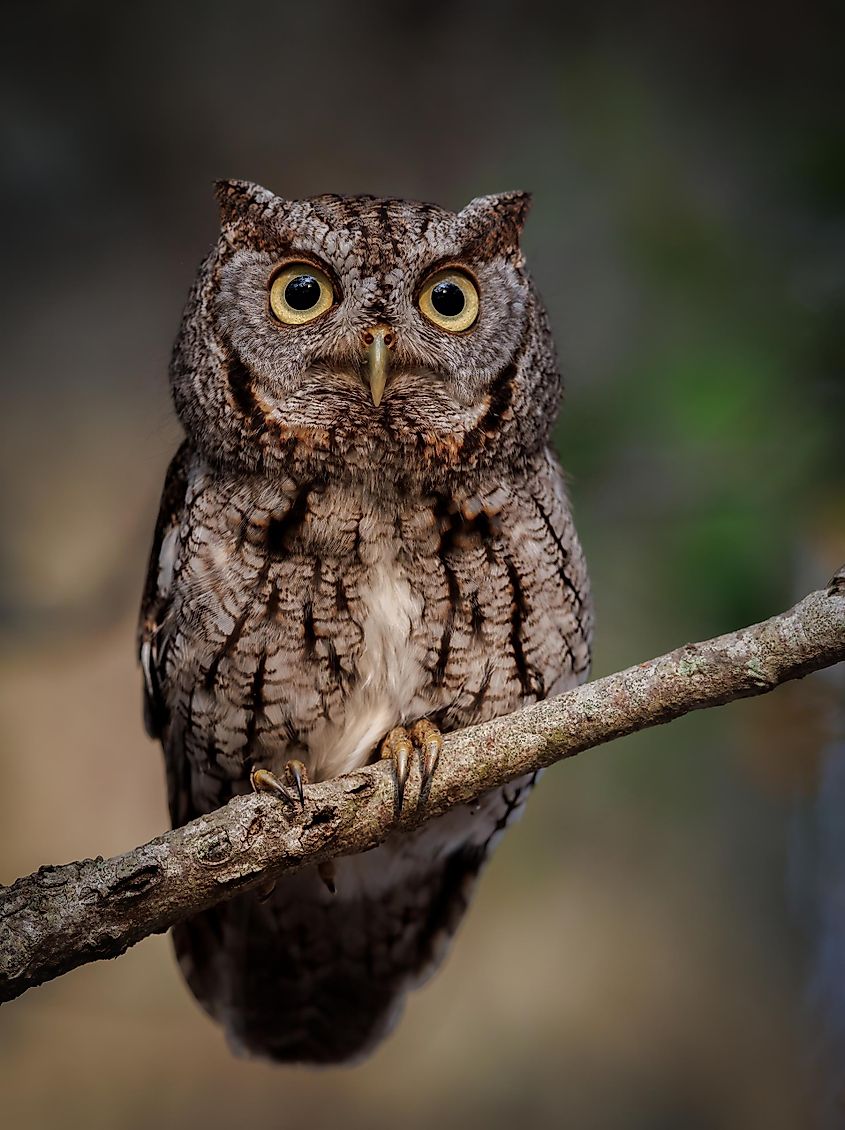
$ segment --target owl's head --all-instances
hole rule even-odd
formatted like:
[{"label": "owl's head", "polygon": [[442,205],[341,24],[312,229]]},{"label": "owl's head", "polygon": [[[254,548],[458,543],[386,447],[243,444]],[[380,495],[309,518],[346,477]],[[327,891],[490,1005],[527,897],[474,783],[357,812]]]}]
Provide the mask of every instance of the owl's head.
[{"label": "owl's head", "polygon": [[193,288],[175,348],[171,373],[177,410],[192,441],[215,463],[247,470],[321,476],[333,474],[431,487],[446,481],[529,461],[546,439],[559,397],[557,366],[544,312],[527,274],[518,243],[530,198],[520,191],[478,198],[457,213],[421,203],[363,197],[324,196],[290,202],[248,182],[228,181],[217,184],[222,231]]}]

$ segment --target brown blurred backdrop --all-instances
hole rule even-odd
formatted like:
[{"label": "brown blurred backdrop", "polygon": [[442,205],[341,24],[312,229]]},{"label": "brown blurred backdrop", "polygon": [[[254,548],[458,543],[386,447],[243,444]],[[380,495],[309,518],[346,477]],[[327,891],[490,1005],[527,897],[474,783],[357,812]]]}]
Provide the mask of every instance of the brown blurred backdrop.
[{"label": "brown blurred backdrop", "polygon": [[[143,736],[133,625],[163,470],[178,441],[165,379],[169,349],[195,268],[215,234],[212,179],[243,176],[292,197],[326,191],[408,195],[458,207],[475,194],[520,187],[536,194],[524,245],[551,310],[568,385],[557,436],[593,573],[598,613],[597,674],[776,612],[845,560],[843,320],[845,285],[845,139],[842,128],[841,23],[832,4],[617,5],[294,3],[123,4],[55,2],[5,7],[2,55],[2,434],[0,882],[49,863],[127,849],[161,832],[167,819],[159,751]],[[0,1018],[0,1101],[4,1126],[25,1128],[324,1127],[574,1126],[583,1130],[788,1130],[811,1125],[830,1079],[817,1072],[820,1010],[836,1043],[835,985],[845,985],[845,927],[830,910],[843,873],[835,774],[828,771],[822,824],[814,797],[820,771],[842,752],[842,679],[828,674],[598,750],[548,772],[523,821],[502,844],[445,970],[412,1001],[396,1035],[363,1067],[317,1073],[236,1061],[180,982],[166,937],[147,940],[116,962],[84,968],[5,1007]]]}]

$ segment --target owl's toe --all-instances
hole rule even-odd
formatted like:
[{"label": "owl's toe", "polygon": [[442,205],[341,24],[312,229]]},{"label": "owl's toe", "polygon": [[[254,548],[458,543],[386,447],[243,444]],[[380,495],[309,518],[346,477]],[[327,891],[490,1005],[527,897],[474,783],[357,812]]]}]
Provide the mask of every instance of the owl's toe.
[{"label": "owl's toe", "polygon": [[336,878],[336,869],[334,860],[331,859],[320,862],[317,866],[317,871],[320,878],[329,893],[333,895],[337,893]]},{"label": "owl's toe", "polygon": [[390,760],[393,766],[395,782],[395,795],[394,800],[395,814],[397,819],[401,813],[410,765],[410,756],[413,749],[413,743],[407,730],[400,725],[391,730],[383,740],[380,749],[380,757],[384,760]]},{"label": "owl's toe", "polygon": [[284,773],[285,780],[287,785],[295,787],[296,791],[301,807],[304,807],[305,800],[304,793],[304,786],[309,783],[307,771],[305,764],[301,760],[295,759],[291,759],[286,763]]},{"label": "owl's toe", "polygon": [[426,719],[420,719],[410,729],[410,736],[416,747],[420,750],[422,757],[422,777],[420,795],[420,803],[424,803],[429,791],[431,780],[437,765],[443,745],[443,738],[438,727]]},{"label": "owl's toe", "polygon": [[436,766],[442,749],[443,739],[439,729],[427,719],[421,719],[407,729],[401,726],[393,728],[383,740],[380,749],[380,758],[392,760],[396,785],[395,800],[395,810],[397,818],[401,814],[410,765],[410,756],[415,747],[421,755],[421,782],[419,804],[425,803]]},{"label": "owl's toe", "polygon": [[263,903],[269,900],[275,891],[277,885],[275,880],[271,880],[263,883],[256,887],[255,892],[256,897],[259,903]]},{"label": "owl's toe", "polygon": [[287,803],[294,803],[294,797],[278,777],[268,769],[253,767],[250,776],[250,781],[255,792],[274,794]]}]

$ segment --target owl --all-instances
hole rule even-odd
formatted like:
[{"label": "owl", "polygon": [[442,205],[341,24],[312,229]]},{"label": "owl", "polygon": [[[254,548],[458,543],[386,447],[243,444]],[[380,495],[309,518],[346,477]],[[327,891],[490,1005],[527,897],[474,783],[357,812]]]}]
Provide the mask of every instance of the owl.
[{"label": "owl", "polygon": [[[518,245],[530,198],[521,191],[480,197],[458,212],[403,200],[327,195],[291,202],[247,181],[217,183],[222,228],[189,296],[170,367],[173,398],[186,437],[167,472],[142,607],[139,636],[147,728],[164,749],[171,817],[176,827],[254,788],[271,790],[282,805],[302,804],[304,786],[389,758],[400,813],[409,765],[418,758],[424,780],[436,772],[443,733],[496,717],[571,687],[588,676],[592,616],[586,569],[549,435],[560,397],[559,370],[546,315]],[[173,934],[179,963],[193,993],[241,1052],[283,1062],[326,1064],[360,1059],[391,1030],[406,994],[437,967],[465,910],[478,872],[535,783],[532,775],[390,839],[374,850],[281,878],[273,889],[243,894],[178,926]]]}]

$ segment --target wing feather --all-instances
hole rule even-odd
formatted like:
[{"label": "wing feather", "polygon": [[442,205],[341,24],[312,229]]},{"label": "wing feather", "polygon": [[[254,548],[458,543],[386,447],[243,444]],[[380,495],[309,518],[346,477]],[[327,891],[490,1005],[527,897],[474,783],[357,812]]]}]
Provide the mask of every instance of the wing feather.
[{"label": "wing feather", "polygon": [[166,702],[161,683],[160,633],[168,613],[172,592],[172,568],[163,568],[163,555],[175,552],[173,544],[182,523],[186,498],[191,450],[186,440],[181,446],[168,467],[155,529],[142,600],[138,634],[138,655],[144,682],[144,718],[147,731],[150,737],[161,739],[169,720]]}]

